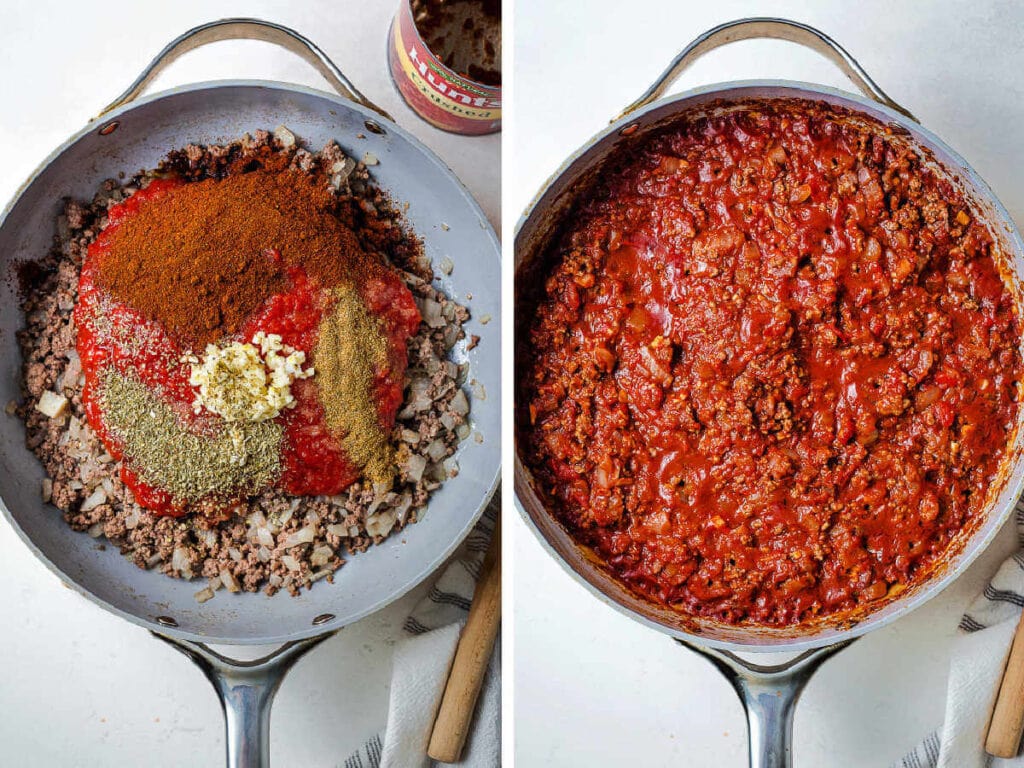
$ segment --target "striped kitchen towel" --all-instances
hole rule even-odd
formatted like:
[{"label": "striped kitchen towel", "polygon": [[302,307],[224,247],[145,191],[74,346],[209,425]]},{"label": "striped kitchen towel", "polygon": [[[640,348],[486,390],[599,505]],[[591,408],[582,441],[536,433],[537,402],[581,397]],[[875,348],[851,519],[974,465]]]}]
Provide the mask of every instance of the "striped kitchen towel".
[{"label": "striped kitchen towel", "polygon": [[1002,766],[1024,767],[1024,758],[1005,760],[988,758],[984,748],[988,722],[998,691],[1007,656],[1024,601],[1024,502],[1018,501],[1015,518],[1021,549],[1003,564],[981,594],[972,603],[960,621],[958,635],[954,643],[949,676],[945,717],[942,728],[931,734],[892,768],[978,768]]},{"label": "striped kitchen towel", "polygon": [[[383,733],[374,736],[344,762],[344,768],[424,768],[434,763],[426,757],[426,750],[462,625],[467,615],[485,554],[500,511],[500,489],[476,526],[425,597],[413,610],[404,625],[405,638],[399,641],[395,648],[387,725]],[[472,768],[496,768],[500,763],[500,637],[481,691],[474,722],[460,765]]]}]

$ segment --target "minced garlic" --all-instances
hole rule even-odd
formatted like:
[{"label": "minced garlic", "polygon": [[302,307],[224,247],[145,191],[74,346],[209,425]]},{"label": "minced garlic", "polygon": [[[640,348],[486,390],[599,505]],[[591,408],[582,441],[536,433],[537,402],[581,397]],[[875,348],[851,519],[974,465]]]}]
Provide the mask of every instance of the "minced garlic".
[{"label": "minced garlic", "polygon": [[251,343],[233,342],[223,345],[208,345],[201,360],[194,355],[185,356],[185,361],[191,364],[190,384],[199,388],[193,406],[197,415],[204,407],[230,421],[244,421],[257,422],[274,418],[285,408],[294,407],[295,399],[290,390],[293,380],[309,378],[315,374],[312,367],[304,369],[305,354],[283,344],[281,336],[260,331],[255,334]]}]

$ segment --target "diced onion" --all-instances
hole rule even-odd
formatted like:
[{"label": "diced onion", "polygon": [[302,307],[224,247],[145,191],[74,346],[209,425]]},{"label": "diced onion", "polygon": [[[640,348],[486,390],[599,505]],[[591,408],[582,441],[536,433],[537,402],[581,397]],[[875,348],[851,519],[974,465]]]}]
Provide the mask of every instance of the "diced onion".
[{"label": "diced onion", "polygon": [[446,471],[443,464],[439,461],[434,463],[430,464],[425,474],[428,479],[436,483],[442,483],[446,478]]},{"label": "diced onion", "polygon": [[461,331],[460,325],[452,324],[446,327],[443,332],[443,338],[446,350],[449,350],[453,347],[460,337]]},{"label": "diced onion", "polygon": [[310,562],[315,567],[321,567],[327,564],[334,555],[334,551],[328,546],[321,545],[315,548],[311,554]]},{"label": "diced onion", "polygon": [[411,494],[405,492],[402,496],[399,502],[393,510],[396,516],[397,521],[404,524],[405,523],[412,500]]},{"label": "diced onion", "polygon": [[239,585],[233,574],[227,569],[221,571],[220,577],[222,582],[229,592],[236,593],[240,591]]},{"label": "diced onion", "polygon": [[275,128],[273,135],[285,148],[292,148],[296,143],[296,136],[288,129],[282,125]]},{"label": "diced onion", "polygon": [[90,512],[106,502],[108,497],[106,491],[101,487],[96,488],[85,500],[82,504],[81,509],[82,512]]},{"label": "diced onion", "polygon": [[443,315],[441,304],[431,299],[421,299],[419,303],[423,321],[431,328],[439,328],[444,327],[447,323]]},{"label": "diced onion", "polygon": [[410,454],[403,463],[402,469],[406,479],[411,482],[416,483],[420,481],[427,466],[427,461],[423,456],[416,454]]},{"label": "diced onion", "polygon": [[464,416],[469,413],[469,403],[464,391],[459,388],[449,405],[451,410],[458,415]]},{"label": "diced onion", "polygon": [[290,548],[304,544],[311,543],[315,537],[315,533],[313,528],[309,526],[305,526],[297,531],[286,536],[281,543],[284,548]]},{"label": "diced onion", "polygon": [[180,572],[181,576],[187,580],[192,578],[191,562],[186,551],[183,547],[175,547],[173,551],[171,563],[172,569]]},{"label": "diced onion", "polygon": [[443,465],[447,478],[454,478],[459,474],[460,468],[458,462],[453,456],[443,461]]},{"label": "diced onion", "polygon": [[35,409],[49,418],[55,418],[66,412],[69,402],[67,398],[60,394],[48,390],[43,392],[35,406]]},{"label": "diced onion", "polygon": [[124,522],[127,530],[134,530],[138,525],[141,516],[139,510],[133,506],[125,517]]},{"label": "diced onion", "polygon": [[434,440],[426,447],[426,453],[433,462],[439,461],[444,458],[447,452],[447,447],[442,440]]},{"label": "diced onion", "polygon": [[273,547],[275,542],[274,537],[267,528],[258,528],[256,537],[259,544],[265,547]]},{"label": "diced onion", "polygon": [[410,391],[406,406],[414,412],[420,412],[428,409],[432,403],[432,399],[430,395],[431,381],[426,377],[421,375],[412,379],[410,383]]},{"label": "diced onion", "polygon": [[379,536],[384,537],[388,535],[395,524],[396,520],[396,516],[394,510],[388,510],[378,515],[371,516],[366,519],[365,526],[368,534],[375,537]]},{"label": "diced onion", "polygon": [[200,528],[195,528],[196,537],[200,540],[209,548],[215,547],[218,541],[218,537],[217,532],[212,529]]}]

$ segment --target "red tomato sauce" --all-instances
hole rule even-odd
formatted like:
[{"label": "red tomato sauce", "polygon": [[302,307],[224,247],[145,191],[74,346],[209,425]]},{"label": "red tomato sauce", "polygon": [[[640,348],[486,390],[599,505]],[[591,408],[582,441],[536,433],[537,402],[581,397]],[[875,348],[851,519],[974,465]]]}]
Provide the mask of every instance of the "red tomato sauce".
[{"label": "red tomato sauce", "polygon": [[[91,245],[81,271],[75,317],[78,336],[77,346],[85,376],[83,403],[88,421],[114,459],[123,460],[121,478],[141,505],[161,515],[180,516],[188,513],[188,504],[141,480],[145,468],[135,467],[104,420],[99,378],[107,368],[137,379],[174,408],[182,422],[198,433],[219,429],[218,418],[208,413],[193,414],[194,388],[189,384],[190,366],[179,362],[188,351],[156,322],[146,320],[137,310],[116,302],[96,284],[100,263],[118,225],[144,205],[155,204],[163,193],[185,182],[175,179],[159,179],[110,209],[107,225]],[[360,478],[361,471],[344,452],[339,437],[328,431],[315,377],[292,382],[295,407],[286,409],[276,418],[284,429],[279,487],[295,495],[337,494]],[[388,368],[378,371],[374,384],[381,426],[390,431],[403,397],[407,339],[416,333],[421,318],[411,293],[396,273],[388,272],[359,286],[360,293],[370,312],[381,318],[390,350]],[[259,331],[281,335],[284,344],[307,354],[307,364],[316,364],[313,358],[320,322],[331,307],[330,287],[317,284],[300,268],[288,268],[288,290],[271,297],[231,340],[248,341]],[[271,251],[266,258],[280,258]]]},{"label": "red tomato sauce", "polygon": [[766,108],[700,120],[650,139],[608,168],[550,254],[549,269],[520,353],[518,428],[520,450],[551,510],[637,592],[685,613],[731,623],[783,626],[864,606],[903,590],[943,555],[956,535],[979,520],[1017,418],[1020,325],[1016,307],[993,258],[997,249],[987,229],[957,190],[894,137],[811,108]]}]

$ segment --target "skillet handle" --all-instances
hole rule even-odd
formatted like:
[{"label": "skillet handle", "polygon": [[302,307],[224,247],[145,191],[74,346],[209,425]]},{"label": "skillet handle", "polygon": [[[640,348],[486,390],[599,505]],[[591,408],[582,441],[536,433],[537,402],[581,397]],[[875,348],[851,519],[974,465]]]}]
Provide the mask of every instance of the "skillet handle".
[{"label": "skillet handle", "polygon": [[660,97],[693,62],[709,51],[736,41],[759,38],[779,39],[797,43],[816,51],[832,61],[865,95],[915,121],[919,122],[911,113],[888,96],[872,79],[849,53],[833,39],[816,28],[802,23],[780,18],[761,17],[736,20],[719,25],[703,33],[683,49],[650,88],[618,116],[613,122],[651,103]]},{"label": "skillet handle", "polygon": [[393,122],[391,116],[364,96],[317,45],[291,28],[271,22],[253,18],[226,18],[194,27],[171,41],[150,63],[130,86],[110,104],[99,113],[98,118],[138,97],[161,72],[183,54],[209,44],[223,40],[248,39],[270,42],[296,54],[316,69],[342,97],[360,104]]},{"label": "skillet handle", "polygon": [[683,645],[708,659],[732,684],[744,707],[748,722],[749,764],[751,768],[793,768],[792,750],[793,718],[797,702],[806,684],[822,663],[854,641],[849,640],[805,652],[787,662],[775,665],[762,665],[746,660],[731,652],[704,647],[684,640],[677,640]]},{"label": "skillet handle", "polygon": [[187,656],[201,669],[216,691],[225,714],[226,762],[228,768],[269,768],[269,735],[270,715],[273,698],[285,676],[298,659],[335,633],[331,632],[315,637],[288,643],[266,656],[250,661],[241,661],[224,656],[202,643],[172,638],[158,633],[153,634]]}]

